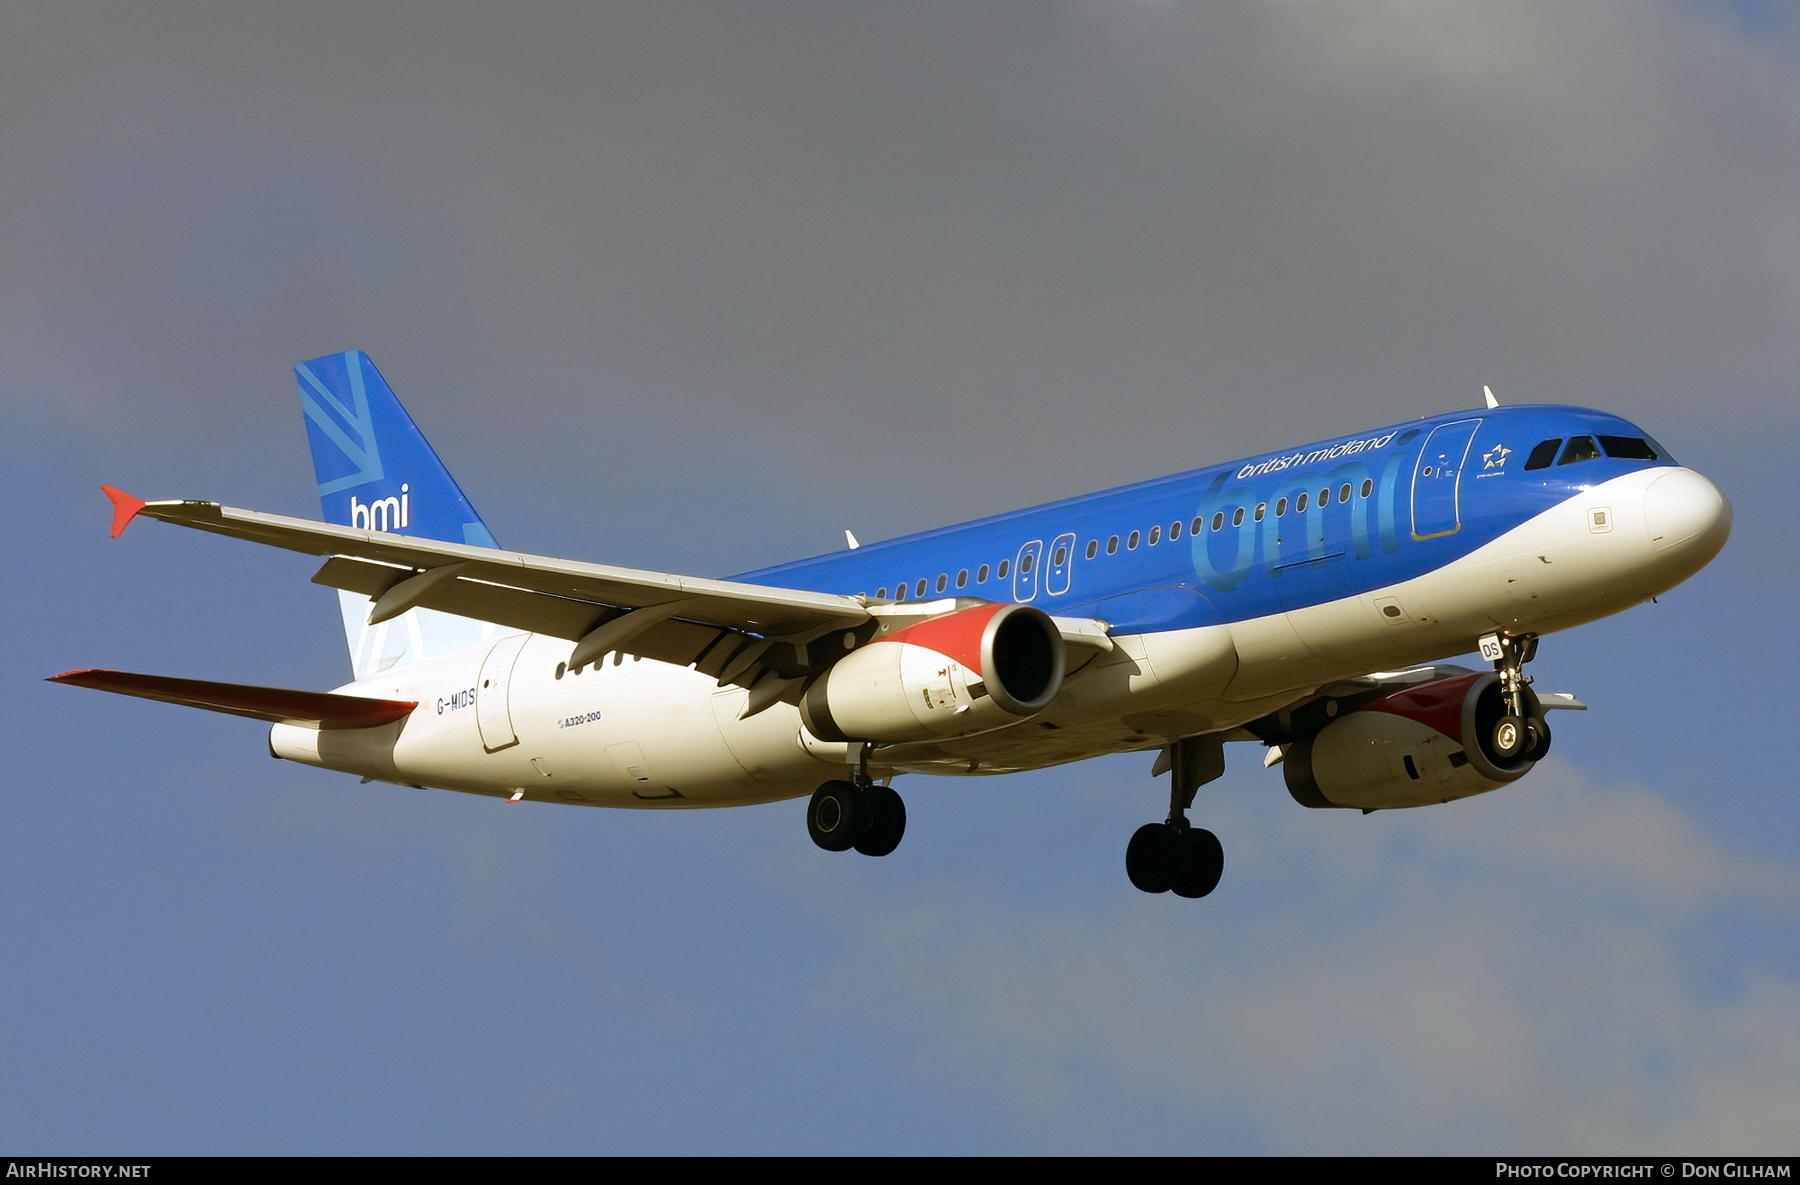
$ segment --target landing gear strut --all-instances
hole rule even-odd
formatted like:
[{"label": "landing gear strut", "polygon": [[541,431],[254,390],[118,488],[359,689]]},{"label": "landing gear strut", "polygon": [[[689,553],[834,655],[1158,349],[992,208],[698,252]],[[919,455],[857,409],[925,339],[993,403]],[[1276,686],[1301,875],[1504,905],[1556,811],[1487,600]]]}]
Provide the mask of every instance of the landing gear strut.
[{"label": "landing gear strut", "polygon": [[905,807],[901,798],[891,787],[876,785],[868,774],[869,756],[874,746],[864,744],[856,771],[851,780],[832,780],[819,786],[808,804],[807,825],[812,839],[819,847],[829,851],[855,850],[867,856],[885,856],[895,850],[903,837],[906,823]]},{"label": "landing gear strut", "polygon": [[[1222,741],[1216,737],[1194,737],[1175,742],[1164,754],[1171,777],[1170,810],[1166,822],[1145,824],[1132,837],[1126,853],[1127,874],[1135,887],[1147,893],[1173,892],[1180,897],[1204,898],[1216,887],[1223,873],[1224,858],[1221,843],[1211,831],[1191,826],[1186,816],[1199,786],[1220,777],[1224,767]],[[1158,773],[1164,766],[1159,760]]]},{"label": "landing gear strut", "polygon": [[1481,638],[1479,643],[1482,656],[1492,661],[1499,676],[1506,713],[1491,728],[1492,749],[1502,759],[1538,761],[1549,752],[1551,734],[1536,696],[1529,689],[1533,678],[1523,674],[1522,667],[1535,657],[1538,640],[1536,635],[1489,634]]}]

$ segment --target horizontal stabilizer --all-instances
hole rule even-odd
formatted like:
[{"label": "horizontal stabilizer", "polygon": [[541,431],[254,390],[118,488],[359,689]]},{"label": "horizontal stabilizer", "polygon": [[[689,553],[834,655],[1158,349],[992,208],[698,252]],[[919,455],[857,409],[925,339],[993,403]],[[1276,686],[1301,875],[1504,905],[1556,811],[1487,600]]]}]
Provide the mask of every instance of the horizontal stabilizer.
[{"label": "horizontal stabilizer", "polygon": [[46,680],[268,721],[334,729],[375,727],[402,719],[417,707],[416,702],[195,680],[104,670],[77,670],[51,677]]}]

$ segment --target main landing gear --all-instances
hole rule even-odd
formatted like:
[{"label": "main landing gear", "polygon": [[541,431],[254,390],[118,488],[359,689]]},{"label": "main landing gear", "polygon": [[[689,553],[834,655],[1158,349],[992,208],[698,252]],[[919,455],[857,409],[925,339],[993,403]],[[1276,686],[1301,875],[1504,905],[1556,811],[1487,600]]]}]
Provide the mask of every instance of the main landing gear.
[{"label": "main landing gear", "polygon": [[1531,677],[1523,674],[1522,667],[1535,657],[1538,639],[1536,635],[1511,636],[1490,633],[1479,640],[1481,656],[1492,661],[1500,678],[1505,714],[1491,725],[1489,736],[1493,752],[1504,761],[1539,761],[1549,752],[1551,733],[1536,695],[1530,691]]},{"label": "main landing gear", "polygon": [[808,804],[807,825],[812,839],[823,850],[838,852],[854,849],[863,855],[875,857],[888,855],[897,848],[905,832],[906,817],[903,799],[889,787],[875,784],[868,774],[869,745],[864,745],[858,769],[852,780],[832,780],[819,786]]},{"label": "main landing gear", "polygon": [[[1221,879],[1224,865],[1222,846],[1213,832],[1191,826],[1185,815],[1199,786],[1220,777],[1224,767],[1222,740],[1216,737],[1196,737],[1176,741],[1164,754],[1171,777],[1170,811],[1166,822],[1146,824],[1135,832],[1126,851],[1127,874],[1135,887],[1147,893],[1173,892],[1181,897],[1200,898],[1212,892]],[[1159,760],[1157,773],[1165,766]]]}]

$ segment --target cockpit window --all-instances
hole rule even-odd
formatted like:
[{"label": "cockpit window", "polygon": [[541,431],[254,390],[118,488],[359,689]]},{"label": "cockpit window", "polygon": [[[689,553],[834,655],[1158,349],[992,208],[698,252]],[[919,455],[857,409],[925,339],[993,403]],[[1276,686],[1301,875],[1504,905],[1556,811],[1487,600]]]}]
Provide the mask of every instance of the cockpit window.
[{"label": "cockpit window", "polygon": [[1599,457],[1601,453],[1593,438],[1588,436],[1571,437],[1557,461],[1558,466],[1576,463]]},{"label": "cockpit window", "polygon": [[1661,459],[1656,449],[1644,438],[1601,435],[1597,438],[1607,457],[1619,459],[1653,461]]},{"label": "cockpit window", "polygon": [[1558,449],[1562,442],[1562,438],[1553,438],[1541,442],[1531,451],[1524,466],[1524,470],[1534,470],[1547,467],[1552,464]]}]

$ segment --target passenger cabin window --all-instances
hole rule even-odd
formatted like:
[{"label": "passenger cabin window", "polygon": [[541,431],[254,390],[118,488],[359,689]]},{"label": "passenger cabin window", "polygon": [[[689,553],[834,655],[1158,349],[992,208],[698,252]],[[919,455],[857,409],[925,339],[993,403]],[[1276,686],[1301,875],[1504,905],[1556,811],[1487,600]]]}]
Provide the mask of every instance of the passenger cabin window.
[{"label": "passenger cabin window", "polygon": [[1339,496],[1339,502],[1347,502],[1351,499],[1352,489],[1350,483],[1346,483],[1340,487]]},{"label": "passenger cabin window", "polygon": [[1149,546],[1156,546],[1160,542],[1161,532],[1161,527],[1160,525],[1152,527],[1148,539]]},{"label": "passenger cabin window", "polygon": [[1212,531],[1217,532],[1222,529],[1224,521],[1224,515],[1223,510],[1215,513],[1211,526]]},{"label": "passenger cabin window", "polygon": [[878,589],[877,599],[884,601],[888,599],[888,590],[884,587]]},{"label": "passenger cabin window", "polygon": [[1308,496],[1306,493],[1301,493],[1297,499],[1295,508],[1297,513],[1303,513],[1307,510]]},{"label": "passenger cabin window", "polygon": [[948,578],[947,574],[940,574],[936,582],[936,591],[940,594],[946,591],[948,584]]},{"label": "passenger cabin window", "polygon": [[1002,580],[1006,579],[1010,570],[1010,560],[1002,560],[998,566],[996,574],[998,579]]},{"label": "passenger cabin window", "polygon": [[977,584],[986,583],[989,577],[989,566],[985,564],[979,566],[977,573]]},{"label": "passenger cabin window", "polygon": [[1097,540],[1091,540],[1088,545],[1085,553],[1087,559],[1092,560],[1097,556],[1099,544]]},{"label": "passenger cabin window", "polygon": [[959,570],[957,577],[956,584],[959,589],[964,588],[968,582],[969,573],[967,569]]},{"label": "passenger cabin window", "polygon": [[1256,508],[1254,517],[1257,522],[1263,521],[1267,507],[1267,503],[1259,503]]},{"label": "passenger cabin window", "polygon": [[915,591],[915,597],[922,597],[926,594],[927,582],[925,578],[921,578],[916,582]]},{"label": "passenger cabin window", "polygon": [[1562,438],[1552,438],[1541,442],[1533,448],[1524,465],[1526,471],[1541,469],[1551,465],[1562,442]]},{"label": "passenger cabin window", "polygon": [[1171,542],[1179,540],[1182,533],[1182,523],[1178,521],[1170,525],[1168,537]]},{"label": "passenger cabin window", "polygon": [[1591,436],[1577,436],[1569,439],[1557,461],[1558,466],[1573,464],[1599,457],[1601,452]]},{"label": "passenger cabin window", "polygon": [[1598,440],[1607,457],[1619,459],[1651,461],[1662,459],[1649,442],[1641,438],[1600,435]]},{"label": "passenger cabin window", "polygon": [[1029,575],[1033,569],[1035,557],[1035,553],[1027,553],[1022,559],[1020,563],[1020,571],[1021,575]]},{"label": "passenger cabin window", "polygon": [[1234,512],[1232,523],[1233,526],[1241,526],[1245,515],[1245,511],[1243,507],[1238,507]]},{"label": "passenger cabin window", "polygon": [[1068,558],[1068,551],[1066,546],[1059,546],[1053,556],[1053,563],[1056,567],[1060,567],[1066,563]]},{"label": "passenger cabin window", "polygon": [[1116,534],[1109,538],[1106,550],[1108,555],[1112,555],[1116,554],[1119,544],[1119,538]]},{"label": "passenger cabin window", "polygon": [[1285,516],[1288,504],[1286,498],[1283,497],[1277,500],[1275,508],[1275,516],[1278,518]]},{"label": "passenger cabin window", "polygon": [[1128,537],[1126,546],[1128,550],[1134,550],[1138,547],[1141,535],[1139,531],[1133,530]]},{"label": "passenger cabin window", "polygon": [[[1197,535],[1201,533],[1204,525],[1204,519],[1196,517],[1190,525],[1190,535]],[[1216,532],[1222,524],[1223,516],[1221,512],[1215,515],[1213,528]]]}]

